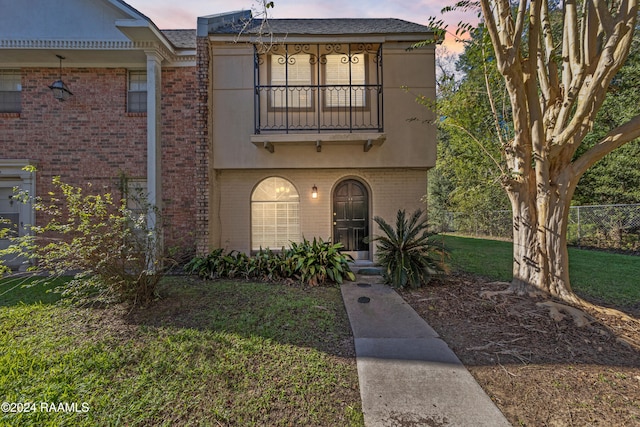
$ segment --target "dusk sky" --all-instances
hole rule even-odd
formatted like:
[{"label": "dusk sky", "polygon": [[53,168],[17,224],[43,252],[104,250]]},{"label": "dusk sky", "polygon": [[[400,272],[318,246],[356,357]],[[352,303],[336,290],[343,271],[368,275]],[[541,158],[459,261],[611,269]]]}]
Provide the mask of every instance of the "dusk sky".
[{"label": "dusk sky", "polygon": [[[463,18],[460,14],[448,13],[441,16],[440,9],[451,3],[435,0],[323,0],[318,1],[306,0],[274,0],[275,6],[270,12],[270,17],[277,18],[397,18],[426,25],[431,15],[441,18],[453,26]],[[239,10],[256,10],[258,3],[251,0],[132,0],[124,0],[129,4],[151,19],[161,29],[185,29],[196,28],[197,17]],[[447,47],[453,51],[459,51],[463,48],[447,41]]]}]

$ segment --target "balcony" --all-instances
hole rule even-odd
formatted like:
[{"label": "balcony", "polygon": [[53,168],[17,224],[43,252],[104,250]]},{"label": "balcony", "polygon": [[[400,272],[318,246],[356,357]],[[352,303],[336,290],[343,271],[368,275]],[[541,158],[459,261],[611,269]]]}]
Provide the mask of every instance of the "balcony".
[{"label": "balcony", "polygon": [[255,64],[255,135],[341,133],[383,133],[383,103],[381,45],[361,44],[346,44],[324,45],[297,44],[293,45],[274,45],[266,52],[260,53],[256,47]]}]

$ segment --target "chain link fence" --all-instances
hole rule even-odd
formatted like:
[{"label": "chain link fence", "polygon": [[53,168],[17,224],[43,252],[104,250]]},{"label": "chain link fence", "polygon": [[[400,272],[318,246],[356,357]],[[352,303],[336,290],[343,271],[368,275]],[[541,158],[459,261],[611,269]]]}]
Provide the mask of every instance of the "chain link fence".
[{"label": "chain link fence", "polygon": [[[610,205],[574,206],[570,208],[567,236],[568,243],[575,246],[635,252],[640,252],[640,204]],[[512,216],[510,210],[498,210],[500,211],[466,213],[444,212],[439,221],[436,217],[434,227],[442,232],[452,232],[480,237],[486,237],[502,239],[512,239]]]}]

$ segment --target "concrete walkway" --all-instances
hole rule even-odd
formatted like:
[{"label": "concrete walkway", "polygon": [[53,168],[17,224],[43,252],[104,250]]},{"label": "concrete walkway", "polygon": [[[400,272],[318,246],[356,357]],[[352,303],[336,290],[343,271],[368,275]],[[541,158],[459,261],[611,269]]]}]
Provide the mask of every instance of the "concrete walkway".
[{"label": "concrete walkway", "polygon": [[441,426],[490,427],[511,426],[506,419],[447,345],[427,323],[393,290],[387,286],[375,283],[375,277],[341,285],[342,295],[354,335],[358,374],[365,422],[365,427],[416,426],[437,427]]}]

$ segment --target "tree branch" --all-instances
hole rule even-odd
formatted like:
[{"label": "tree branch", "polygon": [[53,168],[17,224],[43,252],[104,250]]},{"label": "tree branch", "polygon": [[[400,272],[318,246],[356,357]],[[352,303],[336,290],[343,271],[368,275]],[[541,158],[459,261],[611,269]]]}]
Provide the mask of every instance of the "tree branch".
[{"label": "tree branch", "polygon": [[543,66],[542,74],[539,76],[540,82],[546,86],[546,99],[549,100],[557,95],[551,92],[552,88],[557,88],[558,84],[558,72],[556,64],[554,60],[555,52],[548,7],[548,0],[544,0],[542,4],[541,13],[541,42],[539,66]]},{"label": "tree branch", "polygon": [[[613,31],[606,40],[603,48],[597,54],[585,53],[584,57],[593,58],[594,64],[592,64],[588,73],[583,63],[579,72],[574,78],[568,91],[565,95],[563,104],[554,133],[555,144],[561,145],[574,140],[579,141],[591,129],[583,125],[588,122],[592,122],[598,109],[604,100],[605,94],[610,82],[624,62],[628,54],[633,38],[633,30],[636,24],[637,14],[637,0],[623,1],[618,10],[618,14],[614,22]],[[587,22],[590,26],[599,28],[599,23],[596,18]],[[577,106],[571,118],[569,116],[577,98]],[[596,49],[595,44],[590,47]]]},{"label": "tree branch", "polygon": [[624,62],[630,48],[633,37],[632,29],[635,24],[635,14],[625,22],[622,18],[616,26],[612,36],[608,39],[604,48],[599,56],[597,65],[588,79],[591,84],[587,85],[583,84],[588,80],[584,78],[578,94],[578,105],[570,121],[556,137],[557,143],[562,144],[572,140],[581,141],[583,136],[591,130],[584,124],[593,121],[597,112],[604,101],[605,95],[610,82]]},{"label": "tree branch", "polygon": [[640,115],[633,118],[624,124],[612,130],[598,143],[583,154],[572,163],[573,172],[579,177],[596,162],[612,151],[618,148],[628,142],[640,137]]},{"label": "tree branch", "polygon": [[609,37],[613,31],[614,27],[614,22],[611,14],[608,8],[607,3],[603,0],[593,0],[596,14],[604,31],[606,36]]},{"label": "tree branch", "polygon": [[484,44],[482,45],[481,51],[483,56],[483,65],[485,85],[487,92],[489,102],[493,117],[494,124],[496,131],[497,136],[501,146],[505,143],[502,133],[502,130],[499,123],[499,117],[496,109],[493,95],[491,90],[488,73],[487,67],[487,63],[485,55]]},{"label": "tree branch", "polygon": [[477,138],[463,126],[460,125],[454,122],[449,118],[444,123],[445,125],[453,127],[462,131],[470,137],[472,141],[476,143],[494,163],[499,169],[502,175],[505,177],[506,173],[500,162],[498,162],[495,158]]},{"label": "tree branch", "polygon": [[511,11],[508,0],[480,0],[483,15],[485,19],[485,25],[492,41],[496,55],[497,65],[500,72],[504,75],[510,72],[516,57],[513,46],[513,22],[510,15]]},{"label": "tree branch", "polygon": [[517,52],[520,48],[520,44],[524,26],[525,19],[527,12],[527,0],[521,0],[518,8],[517,19],[514,31],[514,43],[513,41],[514,48]]},{"label": "tree branch", "polygon": [[[565,72],[570,71],[567,75],[571,76],[577,74],[577,68],[581,67],[580,60],[580,44],[578,34],[578,19],[577,8],[575,0],[567,0],[565,3],[565,16],[563,32],[564,32],[564,37],[563,56],[565,63]],[[566,83],[565,87],[570,87]]]}]

